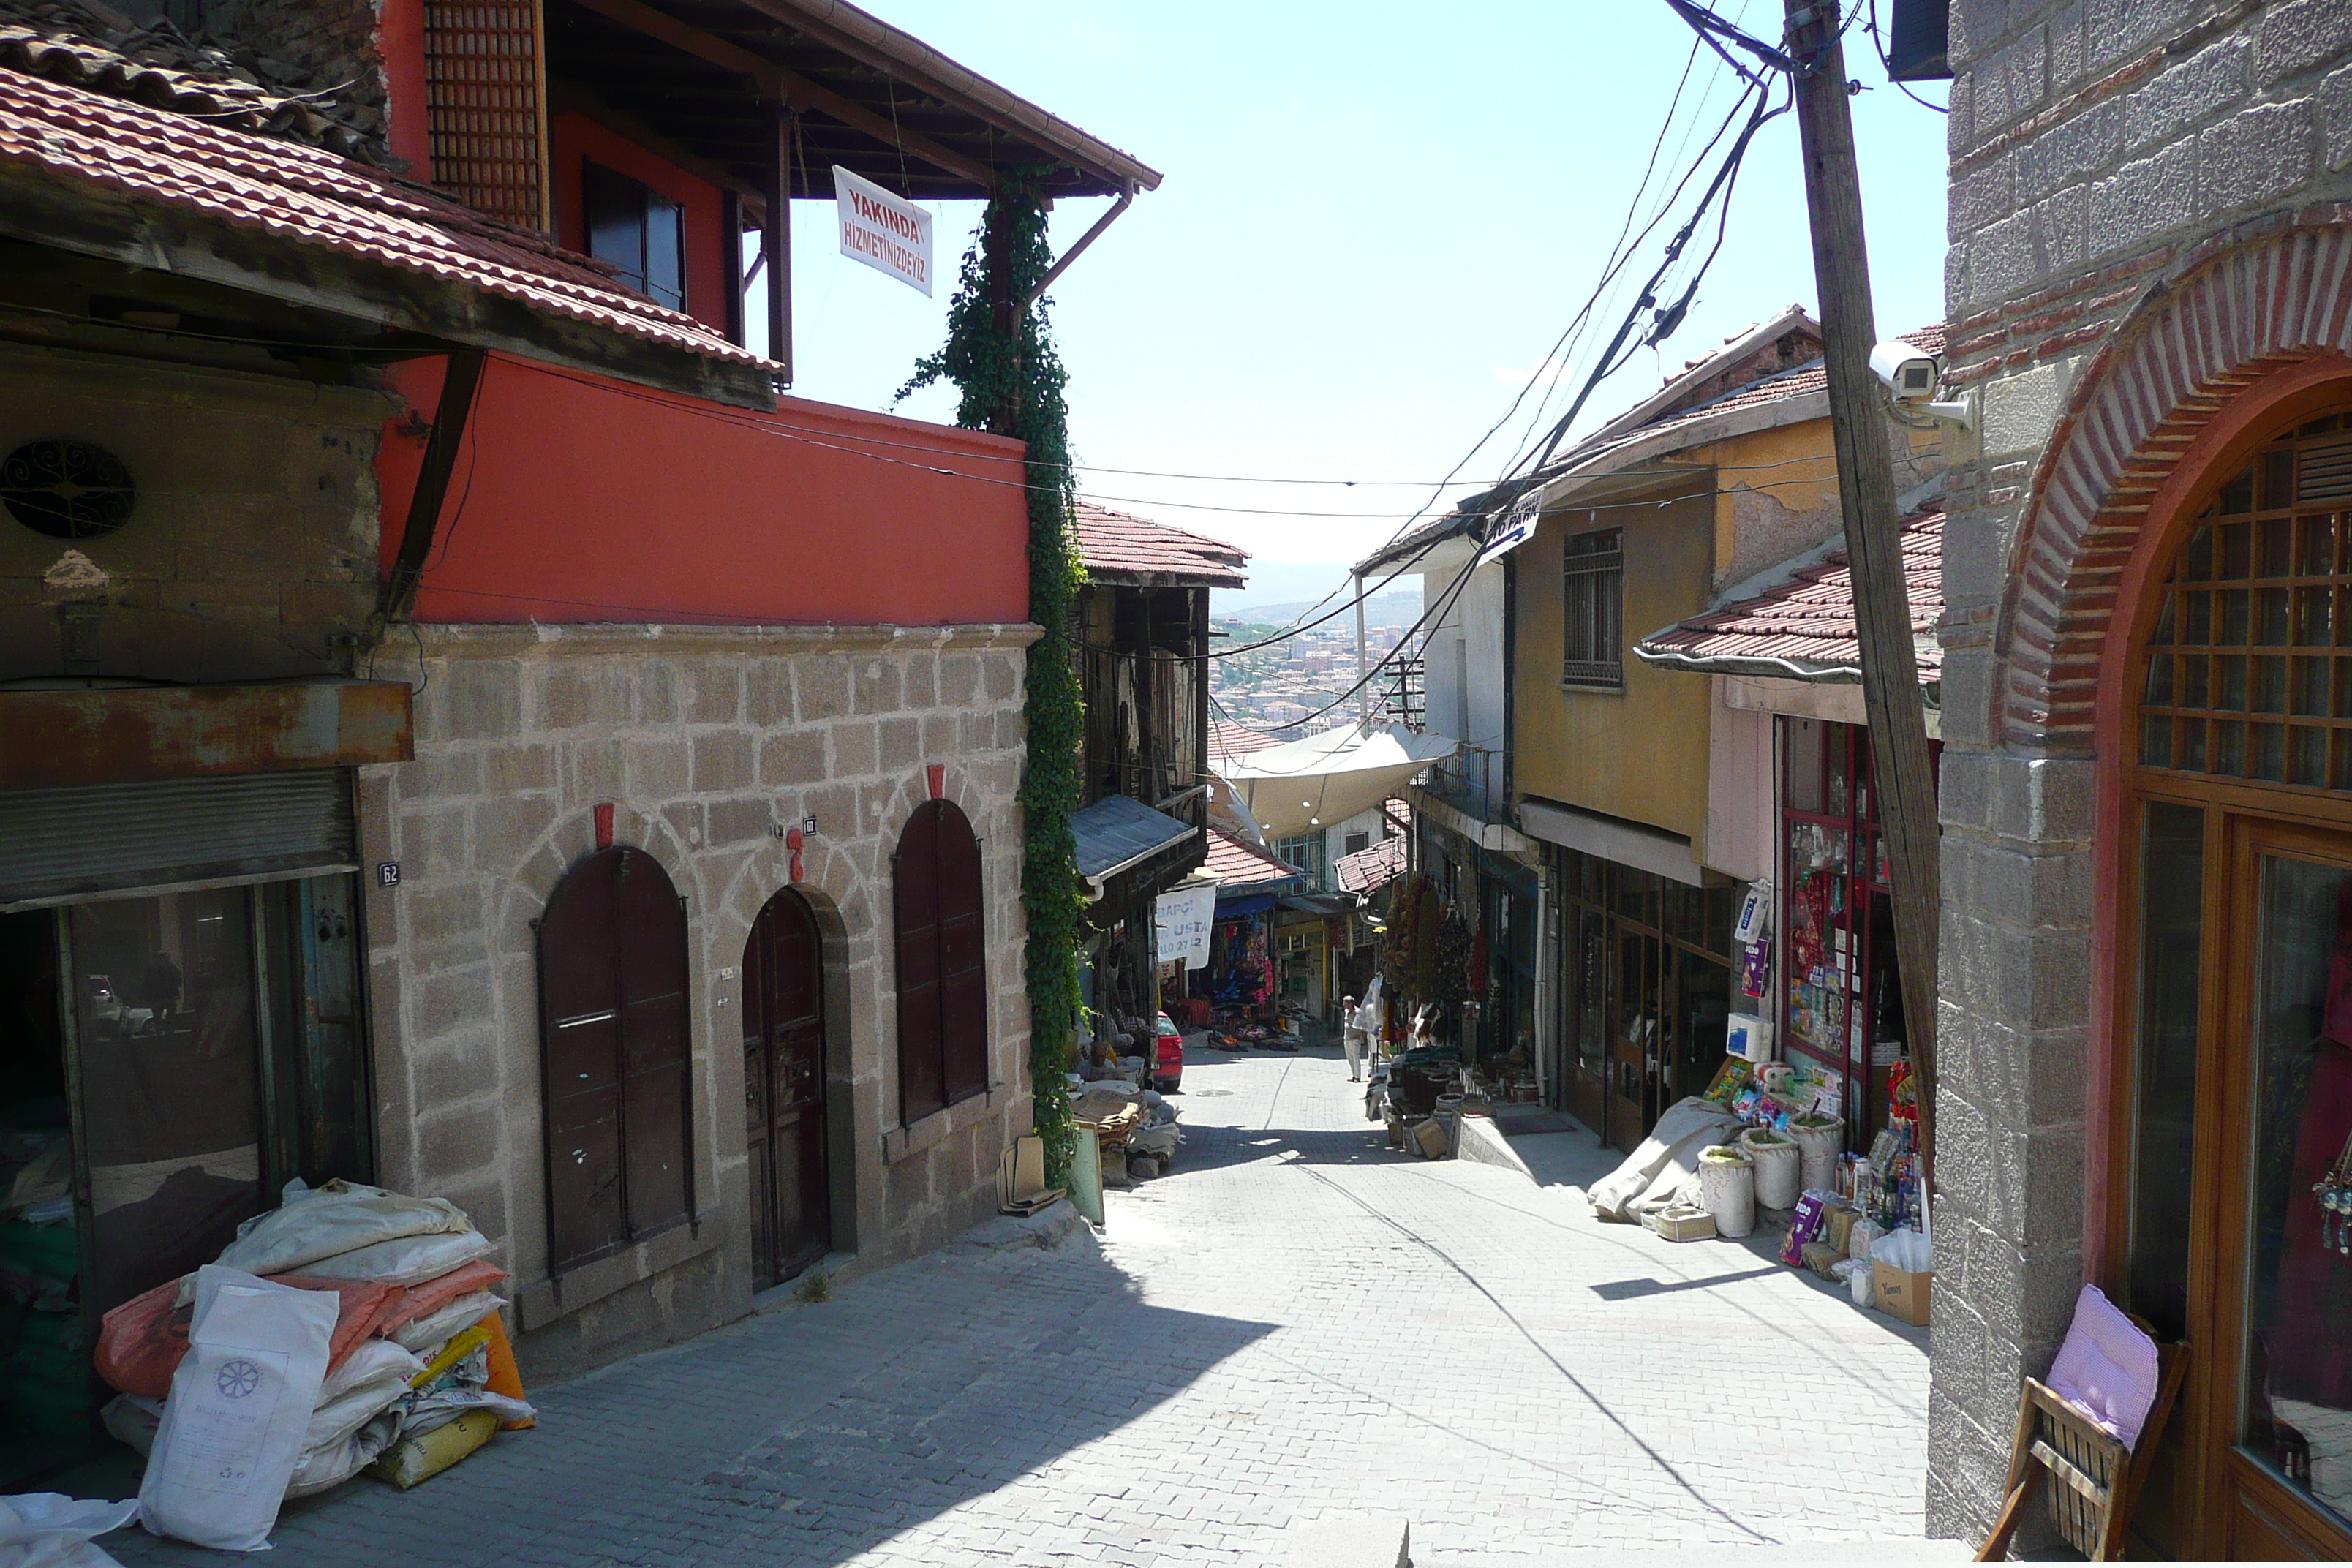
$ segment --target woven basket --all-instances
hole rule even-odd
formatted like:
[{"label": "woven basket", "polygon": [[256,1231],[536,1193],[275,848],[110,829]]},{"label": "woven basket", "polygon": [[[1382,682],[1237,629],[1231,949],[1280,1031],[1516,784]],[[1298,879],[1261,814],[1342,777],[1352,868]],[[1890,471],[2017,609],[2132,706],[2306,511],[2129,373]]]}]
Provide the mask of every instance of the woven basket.
[{"label": "woven basket", "polygon": [[1843,1122],[1834,1119],[1823,1127],[1801,1126],[1792,1121],[1789,1135],[1795,1140],[1801,1153],[1801,1191],[1833,1191],[1839,1157],[1843,1145]]},{"label": "woven basket", "polygon": [[[1720,1146],[1704,1151],[1698,1163],[1700,1205],[1714,1218],[1717,1234],[1726,1237],[1742,1237],[1753,1232],[1755,1222],[1755,1171],[1753,1163],[1738,1146]],[[1736,1159],[1724,1157],[1736,1154],[1741,1156]]]},{"label": "woven basket", "polygon": [[1755,1202],[1766,1209],[1787,1210],[1794,1208],[1801,1191],[1801,1162],[1799,1145],[1784,1138],[1769,1143],[1758,1142],[1759,1129],[1751,1129],[1740,1134],[1739,1144],[1748,1154],[1755,1166]]}]

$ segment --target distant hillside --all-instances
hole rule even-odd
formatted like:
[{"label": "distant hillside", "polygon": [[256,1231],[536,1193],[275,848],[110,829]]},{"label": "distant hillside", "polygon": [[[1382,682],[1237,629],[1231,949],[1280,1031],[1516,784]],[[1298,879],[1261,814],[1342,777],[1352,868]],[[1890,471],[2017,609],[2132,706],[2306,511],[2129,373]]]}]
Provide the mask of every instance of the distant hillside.
[{"label": "distant hillside", "polygon": [[[1282,625],[1306,616],[1318,603],[1312,598],[1265,604],[1251,603],[1216,608],[1213,619],[1224,623]],[[1368,626],[1409,626],[1423,614],[1423,595],[1417,589],[1375,594],[1365,602]],[[1339,607],[1339,615],[1325,625],[1335,627],[1352,628],[1353,611],[1345,607],[1344,593],[1322,604],[1318,616]]]}]

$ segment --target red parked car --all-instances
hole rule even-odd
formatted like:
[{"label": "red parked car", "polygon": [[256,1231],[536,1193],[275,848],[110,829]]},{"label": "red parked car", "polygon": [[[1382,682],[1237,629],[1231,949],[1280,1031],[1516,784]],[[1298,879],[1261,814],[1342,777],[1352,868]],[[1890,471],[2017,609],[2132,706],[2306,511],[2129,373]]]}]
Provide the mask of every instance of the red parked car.
[{"label": "red parked car", "polygon": [[1157,1017],[1157,1033],[1151,1075],[1153,1085],[1161,1093],[1179,1092],[1183,1065],[1182,1038],[1172,1020],[1163,1012]]}]

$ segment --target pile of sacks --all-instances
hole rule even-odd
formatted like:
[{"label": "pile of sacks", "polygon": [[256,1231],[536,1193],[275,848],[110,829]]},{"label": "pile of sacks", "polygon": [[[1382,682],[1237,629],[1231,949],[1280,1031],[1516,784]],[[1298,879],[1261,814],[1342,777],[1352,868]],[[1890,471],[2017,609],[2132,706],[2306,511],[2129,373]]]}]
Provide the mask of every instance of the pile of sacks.
[{"label": "pile of sacks", "polygon": [[[330,1490],[368,1466],[394,1485],[410,1486],[481,1447],[497,1430],[533,1425],[493,1289],[509,1275],[487,1258],[493,1246],[454,1205],[335,1180],[315,1190],[289,1182],[280,1206],[247,1223],[215,1264],[130,1300],[106,1314],[94,1357],[99,1373],[121,1394],[103,1412],[110,1433],[151,1458],[141,1517],[151,1529],[208,1545],[249,1551],[264,1543],[280,1501]],[[175,1509],[170,1473],[175,1459],[232,1441],[253,1450],[243,1510]]]}]

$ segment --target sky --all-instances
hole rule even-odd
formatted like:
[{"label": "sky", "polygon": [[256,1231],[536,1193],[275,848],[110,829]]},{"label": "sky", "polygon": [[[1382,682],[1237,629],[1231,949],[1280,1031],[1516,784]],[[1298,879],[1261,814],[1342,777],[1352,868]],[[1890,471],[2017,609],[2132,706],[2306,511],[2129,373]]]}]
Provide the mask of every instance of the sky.
[{"label": "sky", "polygon": [[[1440,496],[1439,482],[1506,411],[1595,287],[1687,63],[1690,74],[1665,148],[1689,163],[1733,104],[1735,79],[1661,0],[1525,4],[1137,3],[1132,0],[862,0],[884,19],[1160,172],[1163,176],[1070,268],[1049,296],[1068,393],[1082,495],[1242,546],[1261,564],[1247,600],[1313,597]],[[839,254],[829,211],[803,203],[794,226],[796,395],[853,406],[887,409],[915,360],[942,340],[950,283],[980,212],[976,203],[933,203],[941,288],[932,299]],[[1580,432],[1649,394],[1664,374],[1788,305],[1815,299],[1793,114],[1761,131],[1738,178],[1722,249],[1682,327],[1658,349],[1645,348],[1591,396]],[[1845,46],[1861,164],[1877,331],[1888,337],[1941,319],[1946,120],[1892,88],[1859,25]],[[1528,423],[1526,410],[1461,475],[1488,480],[1503,473]],[[1088,199],[1057,206],[1051,234],[1063,250],[1110,204]],[[1727,0],[1719,9],[1762,35],[1779,34],[1775,0]],[[895,406],[903,415],[952,421],[953,390],[937,388]],[[1681,207],[1634,265],[1646,273]],[[1630,290],[1599,325],[1604,339],[1631,302]]]}]

